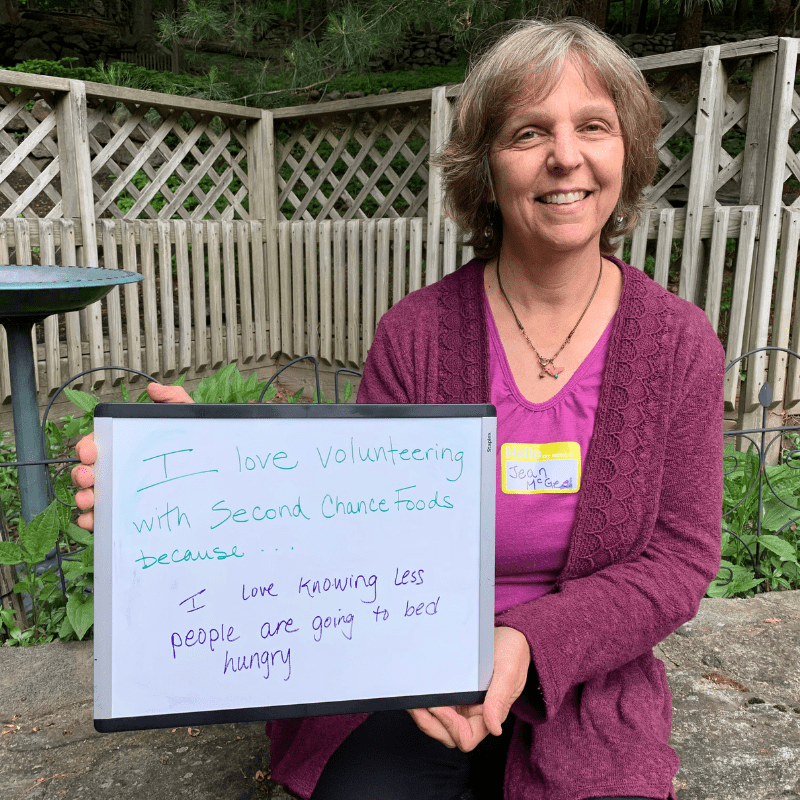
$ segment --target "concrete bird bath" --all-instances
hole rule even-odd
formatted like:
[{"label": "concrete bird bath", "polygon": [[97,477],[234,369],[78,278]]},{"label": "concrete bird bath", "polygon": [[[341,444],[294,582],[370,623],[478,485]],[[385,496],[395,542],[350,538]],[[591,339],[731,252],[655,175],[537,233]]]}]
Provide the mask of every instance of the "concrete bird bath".
[{"label": "concrete bird bath", "polygon": [[[35,380],[35,364],[31,336],[32,326],[53,314],[79,310],[102,298],[116,285],[141,281],[142,275],[122,270],[98,268],[23,265],[19,266],[0,266],[0,322],[7,331],[13,419],[18,462],[43,462],[46,458],[41,431]],[[18,467],[22,517],[27,522],[48,505],[47,467],[42,463]]]}]

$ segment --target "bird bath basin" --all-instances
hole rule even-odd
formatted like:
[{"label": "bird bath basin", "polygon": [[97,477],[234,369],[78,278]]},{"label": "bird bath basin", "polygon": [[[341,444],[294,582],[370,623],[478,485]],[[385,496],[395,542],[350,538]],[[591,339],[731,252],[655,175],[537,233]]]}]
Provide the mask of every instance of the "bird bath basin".
[{"label": "bird bath basin", "polygon": [[0,266],[0,320],[4,325],[7,320],[30,320],[31,324],[55,313],[79,310],[102,298],[116,285],[142,280],[142,275],[125,271],[99,268],[39,266]]}]

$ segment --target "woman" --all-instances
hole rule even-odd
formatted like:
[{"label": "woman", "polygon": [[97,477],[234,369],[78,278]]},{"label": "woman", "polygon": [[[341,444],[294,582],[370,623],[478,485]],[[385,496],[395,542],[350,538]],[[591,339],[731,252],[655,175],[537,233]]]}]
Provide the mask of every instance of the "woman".
[{"label": "woman", "polygon": [[[498,413],[495,673],[483,707],[410,711],[419,732],[402,713],[271,724],[273,779],[314,800],[334,798],[452,798],[472,784],[477,800],[500,797],[572,800],[594,797],[668,797],[679,760],[668,744],[672,706],[662,664],[651,654],[654,646],[695,614],[699,601],[718,568],[721,502],[723,353],[702,311],[661,290],[641,273],[611,258],[613,237],[634,228],[640,192],[652,180],[661,114],[635,65],[607,39],[579,21],[523,23],[491,49],[471,71],[464,86],[449,143],[440,157],[449,212],[470,236],[479,259],[400,302],[382,318],[365,366],[359,403],[494,403]],[[506,443],[572,444],[574,489],[549,493],[509,483],[514,458]]]},{"label": "woman", "polygon": [[[692,616],[719,564],[723,356],[721,346],[701,311],[662,290],[641,273],[611,257],[613,238],[634,228],[639,194],[653,177],[660,113],[637,69],[610,41],[581,22],[523,23],[486,53],[467,78],[448,145],[440,156],[450,212],[469,236],[479,258],[434,285],[412,294],[383,316],[367,360],[357,401],[368,403],[494,403],[498,412],[495,672],[483,705],[271,722],[272,778],[301,796],[322,800],[456,798],[471,786],[477,799],[562,800],[671,797],[678,756],[668,747],[672,702],[662,666],[651,649]],[[557,490],[514,475],[541,473],[544,461],[520,462],[519,453],[549,449],[565,454]],[[152,388],[158,399],[179,399],[172,389]],[[88,486],[93,478],[78,467],[75,482]],[[92,497],[78,493],[80,507],[90,507]]]}]

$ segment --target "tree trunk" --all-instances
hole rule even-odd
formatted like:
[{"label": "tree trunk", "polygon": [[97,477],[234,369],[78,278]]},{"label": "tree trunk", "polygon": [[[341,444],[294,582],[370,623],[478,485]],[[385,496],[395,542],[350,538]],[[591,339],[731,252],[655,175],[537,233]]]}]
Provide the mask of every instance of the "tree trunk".
[{"label": "tree trunk", "polygon": [[648,0],[641,0],[636,30],[637,33],[642,34],[647,34],[647,22],[649,6]]},{"label": "tree trunk", "polygon": [[311,35],[317,40],[321,39],[324,32],[324,25],[328,14],[327,3],[323,0],[312,0],[309,11],[309,27]]},{"label": "tree trunk", "polygon": [[[172,45],[172,71],[176,74],[182,74],[186,70],[184,50],[177,37]],[[177,0],[166,0],[165,8],[168,16],[177,16]]]},{"label": "tree trunk", "polygon": [[733,19],[734,29],[738,31],[744,27],[746,14],[746,0],[737,0],[734,7]]},{"label": "tree trunk", "polygon": [[153,48],[155,44],[155,27],[153,17],[153,8],[152,0],[131,0],[130,9],[131,29],[131,33],[137,42],[136,49],[140,51],[145,52]]},{"label": "tree trunk", "polygon": [[20,22],[19,12],[19,8],[17,0],[0,0],[0,24],[12,24],[16,25]]},{"label": "tree trunk", "polygon": [[574,16],[582,17],[604,31],[607,25],[608,9],[609,4],[608,0],[577,0],[571,9]]},{"label": "tree trunk", "polygon": [[792,13],[793,9],[791,0],[773,0],[770,7],[769,16],[769,35],[780,36],[786,35],[785,30],[786,25]]},{"label": "tree trunk", "polygon": [[700,33],[703,19],[704,5],[703,0],[695,0],[694,4],[691,0],[681,0],[681,10],[676,31],[674,50],[677,51],[700,48]]},{"label": "tree trunk", "polygon": [[302,38],[305,34],[302,0],[296,0],[296,10],[297,30],[297,34],[298,38]]}]

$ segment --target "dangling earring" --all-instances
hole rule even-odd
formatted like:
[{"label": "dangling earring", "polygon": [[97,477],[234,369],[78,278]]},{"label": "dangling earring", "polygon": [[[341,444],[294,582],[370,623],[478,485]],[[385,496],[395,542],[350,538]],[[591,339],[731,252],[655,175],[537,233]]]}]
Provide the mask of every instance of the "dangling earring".
[{"label": "dangling earring", "polygon": [[493,221],[496,217],[498,209],[496,204],[493,199],[488,205],[488,214],[490,220],[484,231],[484,236],[487,242],[491,242],[494,237],[494,225]]}]

